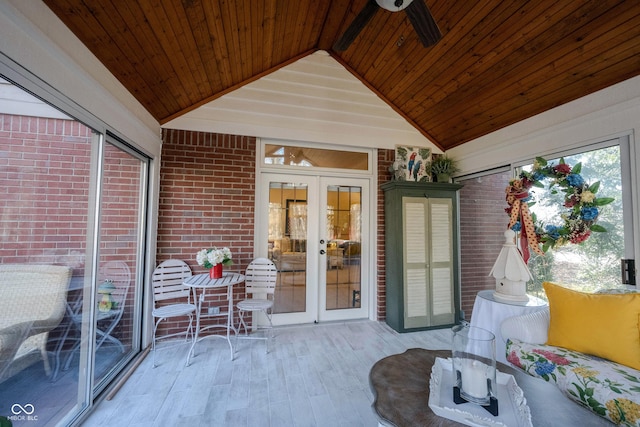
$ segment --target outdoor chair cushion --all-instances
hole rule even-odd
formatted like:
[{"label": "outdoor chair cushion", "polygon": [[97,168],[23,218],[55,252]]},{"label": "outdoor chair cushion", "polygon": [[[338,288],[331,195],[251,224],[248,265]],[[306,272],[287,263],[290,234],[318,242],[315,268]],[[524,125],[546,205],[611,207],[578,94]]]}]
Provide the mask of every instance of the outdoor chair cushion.
[{"label": "outdoor chair cushion", "polygon": [[563,348],[541,344],[534,344],[522,342],[515,339],[508,339],[506,344],[507,360],[512,364],[530,374],[556,384],[565,395],[594,412],[618,425],[640,427],[640,371],[618,363]]}]

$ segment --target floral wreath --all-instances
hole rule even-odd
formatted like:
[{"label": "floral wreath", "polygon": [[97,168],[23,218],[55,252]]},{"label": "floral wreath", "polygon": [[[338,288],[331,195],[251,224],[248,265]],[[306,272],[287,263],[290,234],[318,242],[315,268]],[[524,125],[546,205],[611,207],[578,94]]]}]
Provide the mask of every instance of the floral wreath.
[{"label": "floral wreath", "polygon": [[[506,200],[509,206],[505,211],[510,217],[508,228],[520,233],[521,249],[524,261],[528,263],[529,255],[528,247],[538,254],[543,255],[551,248],[569,243],[578,244],[587,240],[593,232],[607,232],[605,228],[596,224],[599,214],[599,207],[611,203],[615,199],[607,197],[597,198],[595,194],[598,190],[600,185],[599,181],[590,185],[586,183],[581,175],[581,163],[576,164],[573,168],[566,164],[562,157],[558,165],[549,164],[544,158],[537,157],[534,162],[532,172],[522,171],[517,179],[511,179],[506,189]],[[530,213],[528,208],[535,204],[529,191],[532,187],[545,188],[541,181],[551,177],[550,191],[554,185],[558,185],[565,194],[563,207],[567,208],[567,212],[559,214],[564,224],[561,226],[538,223],[534,214]]]}]

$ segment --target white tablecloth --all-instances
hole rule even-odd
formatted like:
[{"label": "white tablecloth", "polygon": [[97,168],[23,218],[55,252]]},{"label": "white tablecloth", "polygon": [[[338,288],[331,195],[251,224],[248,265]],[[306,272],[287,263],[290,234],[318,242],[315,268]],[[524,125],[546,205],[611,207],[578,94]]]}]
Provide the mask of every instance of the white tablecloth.
[{"label": "white tablecloth", "polygon": [[506,364],[506,343],[500,333],[500,328],[502,321],[509,317],[520,315],[540,310],[546,307],[547,303],[543,300],[529,295],[529,302],[525,305],[519,305],[500,302],[496,301],[493,296],[494,290],[483,290],[478,293],[475,300],[470,323],[473,326],[485,329],[490,331],[496,336],[496,360]]}]

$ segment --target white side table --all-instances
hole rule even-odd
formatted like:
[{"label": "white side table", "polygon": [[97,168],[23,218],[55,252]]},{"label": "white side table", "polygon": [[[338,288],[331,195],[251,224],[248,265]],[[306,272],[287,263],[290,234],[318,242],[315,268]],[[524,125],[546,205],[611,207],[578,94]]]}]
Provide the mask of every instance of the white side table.
[{"label": "white side table", "polygon": [[470,323],[473,326],[485,329],[490,331],[496,336],[496,360],[503,363],[508,364],[506,357],[506,345],[505,341],[501,335],[500,330],[502,321],[509,317],[520,315],[541,310],[548,306],[547,302],[539,298],[535,297],[529,295],[529,302],[526,304],[513,304],[496,301],[493,296],[494,290],[483,290],[478,293],[475,300]]}]

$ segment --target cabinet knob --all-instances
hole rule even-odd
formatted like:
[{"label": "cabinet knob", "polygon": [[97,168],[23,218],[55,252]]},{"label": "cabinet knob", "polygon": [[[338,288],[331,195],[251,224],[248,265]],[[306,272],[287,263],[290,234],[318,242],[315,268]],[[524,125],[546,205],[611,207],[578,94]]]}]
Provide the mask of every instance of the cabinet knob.
[{"label": "cabinet knob", "polygon": [[323,248],[322,250],[321,248],[320,253],[322,255],[326,254],[326,252]]}]

